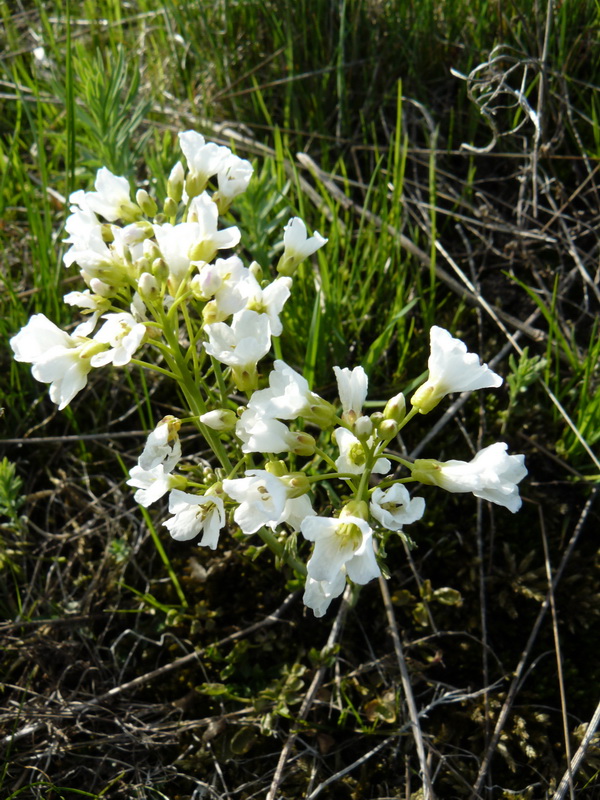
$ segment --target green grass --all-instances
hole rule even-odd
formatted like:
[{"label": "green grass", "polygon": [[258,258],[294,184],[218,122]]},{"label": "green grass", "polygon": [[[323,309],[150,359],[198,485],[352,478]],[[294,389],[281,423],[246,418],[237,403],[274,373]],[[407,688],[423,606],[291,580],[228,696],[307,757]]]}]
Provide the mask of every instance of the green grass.
[{"label": "green grass", "polygon": [[[366,367],[374,407],[424,374],[431,324],[447,326],[487,361],[504,352],[494,369],[507,378],[504,389],[457,408],[419,455],[469,459],[476,448],[501,438],[526,456],[529,474],[519,515],[477,506],[472,497],[431,494],[411,552],[397,536],[386,543],[391,602],[418,708],[429,708],[421,723],[438,797],[496,797],[553,796],[597,704],[597,497],[600,406],[597,265],[600,134],[596,79],[600,65],[598,4],[555,2],[549,21],[542,3],[376,0],[190,3],[0,2],[0,321],[4,449],[0,468],[0,590],[3,699],[0,714],[3,737],[33,726],[28,736],[14,738],[0,778],[3,797],[266,797],[282,749],[291,742],[277,797],[417,797],[422,787],[400,670],[377,585],[367,585],[321,621],[303,615],[300,598],[290,599],[277,623],[267,619],[302,583],[253,540],[233,537],[211,554],[167,538],[160,511],[142,517],[123,482],[155,420],[178,409],[178,400],[159,376],[101,372],[65,414],[59,414],[26,366],[12,363],[7,341],[36,312],[66,327],[74,318],[60,297],[79,283],[61,264],[69,192],[90,186],[102,164],[159,194],[178,155],[177,131],[195,128],[253,160],[257,171],[249,190],[230,211],[249,243],[243,257],[273,270],[284,223],[296,213],[330,241],[298,271],[284,319],[281,353],[325,398],[335,396],[332,365]],[[597,741],[591,741],[573,779],[573,796],[597,798]],[[527,644],[549,587],[543,542],[548,542],[550,571],[565,567],[537,636]],[[485,779],[477,777],[504,703],[508,712]],[[521,87],[531,109],[543,115],[536,152],[535,129],[514,96]],[[506,696],[520,660],[525,668],[517,694]],[[316,701],[305,700],[315,674],[322,679]],[[501,44],[502,58],[473,74]],[[427,418],[414,422],[417,437],[428,436]],[[190,434],[188,453],[203,445]],[[410,453],[420,439],[398,443]]]}]

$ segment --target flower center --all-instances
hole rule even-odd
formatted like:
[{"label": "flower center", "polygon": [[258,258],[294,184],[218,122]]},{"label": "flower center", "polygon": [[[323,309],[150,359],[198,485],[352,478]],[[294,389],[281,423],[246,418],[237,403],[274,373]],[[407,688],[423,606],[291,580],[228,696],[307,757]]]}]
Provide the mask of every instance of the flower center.
[{"label": "flower center", "polygon": [[341,523],[336,529],[336,535],[342,540],[341,543],[344,546],[351,546],[353,550],[357,550],[360,546],[362,542],[362,533],[359,527],[354,523]]}]

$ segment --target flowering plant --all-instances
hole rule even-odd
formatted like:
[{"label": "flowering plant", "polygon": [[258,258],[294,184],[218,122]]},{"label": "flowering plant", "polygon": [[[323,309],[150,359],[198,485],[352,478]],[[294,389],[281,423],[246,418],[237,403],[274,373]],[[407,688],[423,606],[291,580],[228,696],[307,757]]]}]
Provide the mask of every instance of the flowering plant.
[{"label": "flowering plant", "polygon": [[[92,191],[71,194],[65,266],[77,265],[87,289],[66,294],[64,302],[80,308],[84,317],[70,335],[39,313],[10,341],[16,360],[32,364],[33,377],[50,385],[50,397],[62,410],[85,386],[91,371],[110,364],[118,368],[132,363],[174,380],[190,414],[184,418],[164,417],[152,431],[127,483],[136,490],[134,500],[146,508],[169,493],[166,527],[173,538],[183,542],[200,536],[199,545],[215,549],[223,530],[237,528],[245,535],[257,535],[306,579],[304,602],[320,617],[349,581],[362,585],[381,575],[381,543],[424,515],[425,499],[410,496],[405,484],[418,481],[454,492],[468,492],[516,512],[521,504],[517,485],[526,474],[523,455],[507,455],[503,442],[482,449],[470,462],[403,459],[390,445],[415,415],[429,413],[448,393],[500,386],[503,380],[443,328],[432,327],[428,380],[412,395],[410,411],[401,392],[390,399],[380,413],[364,414],[369,380],[363,368],[334,367],[339,402],[330,402],[316,394],[302,375],[280,358],[259,367],[282,332],[281,313],[293,290],[293,278],[298,265],[328,242],[316,231],[311,237],[299,216],[289,220],[282,233],[282,252],[274,278],[264,278],[263,265],[245,263],[230,251],[241,242],[241,230],[220,222],[238,195],[246,190],[253,173],[252,164],[190,130],[178,135],[186,166],[179,160],[171,171],[162,205],[142,188],[132,198],[128,181],[101,168]],[[212,453],[212,461],[184,465],[179,430],[183,423],[194,423]],[[337,482],[343,486],[341,505],[325,516],[316,512],[321,482]],[[314,545],[305,566],[295,533]]]}]

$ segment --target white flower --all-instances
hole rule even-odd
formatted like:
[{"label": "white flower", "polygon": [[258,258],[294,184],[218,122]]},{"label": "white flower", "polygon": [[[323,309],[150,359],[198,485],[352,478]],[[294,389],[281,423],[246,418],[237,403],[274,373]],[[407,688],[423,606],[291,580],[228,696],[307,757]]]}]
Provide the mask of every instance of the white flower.
[{"label": "white flower", "polygon": [[107,321],[93,337],[95,341],[111,345],[110,349],[103,351],[91,357],[92,366],[99,367],[111,363],[115,366],[122,366],[128,364],[136,351],[142,344],[146,331],[146,326],[140,322],[136,322],[135,318],[127,312],[106,314],[101,317]]},{"label": "white flower", "polygon": [[232,153],[231,152],[221,166],[218,173],[218,191],[215,195],[215,199],[224,207],[223,212],[229,206],[234,198],[245,191],[253,174],[253,168],[249,161],[240,158]]},{"label": "white flower", "polygon": [[499,442],[480,450],[470,462],[455,460],[442,462],[426,459],[417,459],[414,463],[412,477],[424,483],[436,485],[451,492],[472,492],[475,496],[508,508],[513,513],[519,510],[521,502],[517,485],[527,474],[523,455],[507,455],[507,444]]},{"label": "white flower", "polygon": [[[129,221],[132,215],[137,216],[134,212],[139,211],[130,198],[130,188],[128,180],[123,177],[115,176],[106,167],[102,167],[97,174],[95,182],[95,192],[86,192],[84,196],[85,205],[93,212],[104,217],[107,221],[111,222],[121,218]],[[78,192],[70,198],[71,202],[81,202],[81,196]]]},{"label": "white flower", "polygon": [[16,360],[32,364],[32,376],[43,383],[51,383],[49,393],[51,399],[61,410],[67,406],[79,391],[85,387],[88,374],[92,368],[87,351],[91,343],[89,339],[71,336],[59,328],[42,314],[38,314],[31,317],[28,323],[10,341]]},{"label": "white flower", "polygon": [[142,506],[147,507],[159,499],[170,490],[175,488],[176,484],[180,481],[180,477],[169,474],[162,463],[149,470],[145,470],[138,464],[130,470],[130,478],[126,483],[131,486],[138,489],[134,495],[135,501]]},{"label": "white flower", "polygon": [[[124,266],[118,253],[114,252],[103,239],[102,226],[93,212],[86,208],[82,209],[72,205],[70,214],[65,223],[66,230],[69,235],[64,241],[72,245],[62,258],[65,266],[70,267],[74,262],[80,267],[81,273],[87,284],[91,285],[92,280],[102,280],[105,284],[109,284],[123,274]],[[77,192],[71,198],[78,194],[83,197],[83,192]]]},{"label": "white flower", "polygon": [[218,231],[218,208],[208,195],[204,193],[192,199],[187,221],[173,225],[169,223],[157,224],[153,226],[156,239],[163,257],[167,264],[175,287],[188,275],[192,263],[212,260],[218,250],[231,248],[239,243],[241,234],[237,227],[231,227]]},{"label": "white flower", "polygon": [[287,491],[284,483],[275,476],[265,470],[248,470],[245,478],[227,480],[223,480],[223,489],[229,497],[240,504],[234,513],[234,519],[244,533],[249,534],[253,533],[263,526],[277,524],[282,516],[287,500]]},{"label": "white flower", "polygon": [[246,295],[246,307],[257,312],[266,314],[269,318],[272,336],[280,336],[283,328],[279,317],[284,305],[291,293],[292,278],[279,277],[263,289],[253,275],[249,274],[241,288],[242,292]]},{"label": "white flower", "polygon": [[181,458],[182,451],[178,433],[180,421],[172,415],[166,415],[158,424],[148,437],[143,451],[138,460],[138,464],[143,470],[148,471],[161,464],[166,472],[171,472],[175,467]]},{"label": "white flower", "polygon": [[[338,471],[342,473],[361,474],[364,472],[366,461],[366,454],[363,445],[351,432],[344,428],[337,428],[334,432],[336,442],[340,450],[340,455],[335,461]],[[376,460],[371,473],[385,474],[390,471],[391,466],[390,461],[386,458],[380,458]],[[368,447],[372,447],[374,443],[372,439],[367,442]]]},{"label": "white flower", "polygon": [[280,524],[285,523],[294,531],[299,531],[304,520],[308,517],[317,515],[312,506],[309,496],[305,494],[298,497],[288,497],[285,504],[283,512],[277,523],[269,524],[273,529]]},{"label": "white flower", "polygon": [[385,490],[376,487],[371,496],[370,511],[374,518],[385,528],[392,531],[400,531],[404,525],[418,521],[423,516],[425,508],[425,500],[420,497],[411,498],[409,493],[404,485],[398,483]]},{"label": "white flower", "polygon": [[343,592],[346,582],[346,574],[343,568],[336,576],[332,582],[322,581],[317,581],[308,575],[306,581],[303,601],[305,605],[313,610],[315,617],[322,617],[326,612],[331,602]]},{"label": "white flower", "polygon": [[324,581],[330,584],[339,579],[339,574],[344,566],[350,579],[359,584],[364,584],[381,575],[376,560],[373,545],[372,530],[365,520],[350,514],[337,519],[315,516],[308,517],[301,523],[301,532],[306,539],[315,542],[314,551],[307,565],[308,575],[316,581]]},{"label": "white flower", "polygon": [[168,529],[172,537],[178,541],[186,541],[194,538],[203,530],[203,536],[198,545],[216,549],[221,528],[224,527],[226,519],[223,501],[218,495],[209,495],[199,496],[190,494],[173,488],[169,497],[169,512],[174,515],[163,523]]},{"label": "white flower", "polygon": [[335,410],[332,406],[310,390],[306,379],[281,360],[275,360],[273,369],[269,375],[269,388],[254,392],[248,404],[249,409],[264,417],[288,420],[293,420],[299,416],[324,427],[329,427],[335,415]]},{"label": "white flower", "polygon": [[269,382],[270,388],[255,392],[250,399],[249,408],[259,410],[266,416],[289,420],[296,419],[309,405],[312,397],[307,380],[281,360],[275,360],[273,369],[269,375]]},{"label": "white flower", "polygon": [[302,261],[313,254],[328,241],[316,231],[313,237],[308,238],[305,224],[301,218],[295,217],[288,221],[284,229],[284,251],[277,268],[281,274],[291,276]]},{"label": "white flower", "polygon": [[204,264],[199,268],[199,273],[192,278],[191,287],[204,300],[214,299],[216,306],[217,321],[223,321],[233,314],[244,309],[246,305],[246,296],[243,289],[246,279],[250,274],[249,269],[243,266],[241,259],[235,255],[226,259],[218,258],[214,263]]},{"label": "white flower", "polygon": [[108,310],[110,306],[110,301],[106,298],[100,295],[91,293],[89,288],[82,292],[78,291],[73,291],[63,296],[64,302],[70,305],[85,309],[92,313],[82,322],[75,328],[72,335],[77,336],[89,336],[95,328],[99,318],[102,313]]},{"label": "white flower", "polygon": [[179,133],[180,147],[185,156],[192,180],[196,183],[199,192],[203,191],[209,179],[220,171],[231,154],[229,148],[211,143],[206,143],[204,137],[192,130]]},{"label": "white flower", "polygon": [[342,369],[338,366],[334,366],[339,395],[343,410],[343,416],[345,420],[352,424],[357,418],[361,416],[362,407],[366,399],[368,388],[368,378],[363,368],[359,366],[351,370],[347,368]]},{"label": "white flower", "polygon": [[210,429],[218,431],[228,431],[234,428],[238,419],[234,411],[227,409],[216,409],[200,415],[199,420]]},{"label": "white flower", "polygon": [[470,391],[485,388],[496,388],[502,384],[502,378],[491,370],[487,365],[481,364],[478,355],[467,352],[467,346],[460,340],[452,337],[449,332],[437,326],[432,326],[430,333],[430,356],[428,362],[429,374],[428,381],[419,387],[411,399],[411,403],[423,414],[430,412],[448,393]]},{"label": "white flower", "polygon": [[268,317],[249,310],[245,309],[233,315],[231,327],[221,321],[204,327],[209,337],[209,342],[204,344],[205,350],[219,361],[230,366],[243,369],[254,370],[258,361],[268,353],[271,345],[271,331]]},{"label": "white flower", "polygon": [[242,414],[236,425],[236,434],[243,443],[242,451],[246,453],[271,453],[290,452],[295,448],[296,438],[283,422],[264,415],[259,409],[249,407]]}]

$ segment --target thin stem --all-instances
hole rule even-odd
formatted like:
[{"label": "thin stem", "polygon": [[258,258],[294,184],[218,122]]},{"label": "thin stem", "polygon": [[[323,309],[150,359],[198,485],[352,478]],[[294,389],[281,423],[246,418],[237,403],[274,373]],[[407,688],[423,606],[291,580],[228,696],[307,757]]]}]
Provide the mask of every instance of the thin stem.
[{"label": "thin stem", "polygon": [[272,532],[267,527],[262,527],[257,532],[259,536],[280,559],[286,563],[297,572],[306,577],[307,571],[305,565],[289,553],[286,553],[284,546],[279,542]]}]

